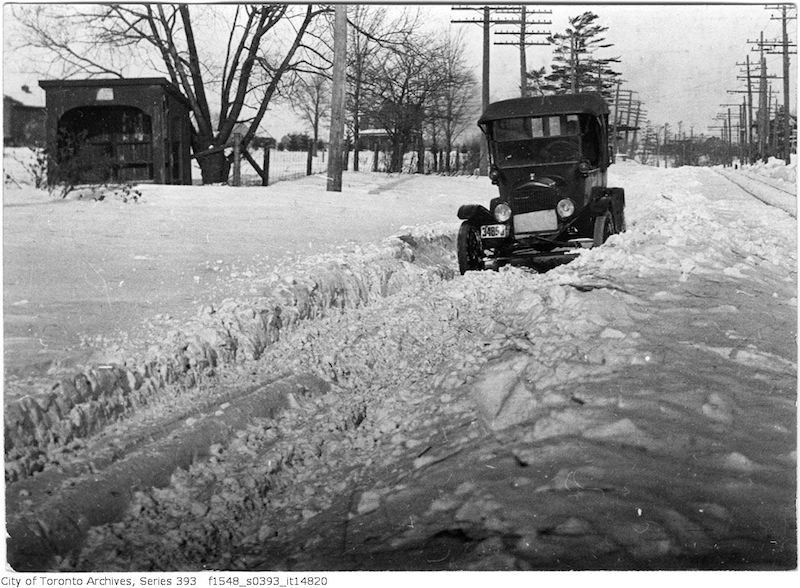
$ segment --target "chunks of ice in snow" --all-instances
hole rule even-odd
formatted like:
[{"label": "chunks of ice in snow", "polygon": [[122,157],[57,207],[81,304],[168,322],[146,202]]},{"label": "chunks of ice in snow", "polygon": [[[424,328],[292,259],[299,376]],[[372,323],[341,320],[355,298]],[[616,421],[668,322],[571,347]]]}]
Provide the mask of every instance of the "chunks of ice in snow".
[{"label": "chunks of ice in snow", "polygon": [[717,393],[711,393],[701,408],[702,413],[708,418],[715,421],[727,424],[733,423],[733,412],[729,400]]},{"label": "chunks of ice in snow", "polygon": [[473,396],[482,418],[488,427],[494,430],[501,430],[529,419],[533,414],[539,404],[525,381],[525,370],[531,358],[526,354],[516,353],[510,356],[506,355],[487,367],[473,385]]},{"label": "chunks of ice in snow", "polygon": [[723,274],[730,277],[739,278],[745,278],[746,276],[742,273],[741,269],[747,267],[742,264],[738,264],[731,267],[727,267],[723,269]]},{"label": "chunks of ice in snow", "polygon": [[728,453],[723,460],[723,464],[725,468],[733,470],[749,472],[758,469],[758,465],[742,454],[737,452]]},{"label": "chunks of ice in snow", "polygon": [[604,424],[584,432],[583,436],[590,439],[615,441],[621,444],[630,445],[652,449],[658,449],[661,444],[644,432],[638,427],[628,418],[624,418],[608,424]]},{"label": "chunks of ice in snow", "polygon": [[361,496],[357,508],[357,514],[366,514],[377,510],[380,506],[381,500],[381,496],[378,492],[370,491],[365,491]]},{"label": "chunks of ice in snow", "polygon": [[622,339],[626,338],[625,333],[610,327],[606,327],[600,334],[600,338],[618,339]]}]

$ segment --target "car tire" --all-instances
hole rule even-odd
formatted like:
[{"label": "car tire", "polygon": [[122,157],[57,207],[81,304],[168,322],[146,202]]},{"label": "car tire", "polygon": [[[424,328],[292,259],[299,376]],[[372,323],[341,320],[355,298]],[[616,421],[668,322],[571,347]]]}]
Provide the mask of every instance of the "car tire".
[{"label": "car tire", "polygon": [[457,254],[459,270],[462,275],[468,271],[475,271],[483,269],[483,252],[477,227],[466,221],[461,224],[458,234],[457,241]]},{"label": "car tire", "polygon": [[593,245],[596,247],[602,245],[613,234],[615,234],[615,230],[613,218],[610,212],[607,212],[596,217],[594,224]]}]

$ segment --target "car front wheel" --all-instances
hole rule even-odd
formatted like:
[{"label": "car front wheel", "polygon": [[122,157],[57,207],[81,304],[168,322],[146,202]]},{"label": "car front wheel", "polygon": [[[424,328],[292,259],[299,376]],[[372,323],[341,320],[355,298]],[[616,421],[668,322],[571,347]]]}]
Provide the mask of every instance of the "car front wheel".
[{"label": "car front wheel", "polygon": [[599,246],[606,242],[607,239],[615,232],[614,227],[613,218],[610,212],[607,212],[602,215],[596,217],[594,225],[593,244],[595,246]]},{"label": "car front wheel", "polygon": [[457,242],[457,254],[460,273],[463,274],[468,271],[483,270],[483,252],[477,227],[466,221],[461,224],[458,235]]}]

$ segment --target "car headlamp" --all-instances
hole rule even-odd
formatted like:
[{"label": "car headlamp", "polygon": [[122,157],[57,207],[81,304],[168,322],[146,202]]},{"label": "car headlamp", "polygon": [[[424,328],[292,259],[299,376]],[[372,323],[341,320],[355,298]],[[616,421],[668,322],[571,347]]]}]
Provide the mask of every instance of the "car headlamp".
[{"label": "car headlamp", "polygon": [[556,208],[559,217],[564,218],[571,216],[575,211],[575,204],[570,198],[566,198],[559,201]]},{"label": "car headlamp", "polygon": [[499,170],[495,167],[491,167],[488,174],[490,179],[492,183],[496,183],[499,180],[500,174]]},{"label": "car headlamp", "polygon": [[495,219],[499,222],[506,222],[511,218],[512,212],[508,204],[501,202],[495,206],[494,211],[494,215]]}]

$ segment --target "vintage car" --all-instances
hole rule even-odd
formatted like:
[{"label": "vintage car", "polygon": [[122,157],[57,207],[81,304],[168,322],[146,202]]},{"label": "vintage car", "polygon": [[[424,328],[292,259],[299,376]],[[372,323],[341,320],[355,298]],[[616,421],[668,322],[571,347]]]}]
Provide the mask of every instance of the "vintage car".
[{"label": "vintage car", "polygon": [[511,99],[489,104],[477,123],[487,137],[489,158],[489,177],[499,190],[499,196],[491,199],[488,209],[478,204],[461,205],[457,214],[462,221],[457,238],[457,255],[460,272],[493,268],[509,263],[527,262],[531,265],[571,259],[580,249],[601,245],[611,235],[625,230],[624,189],[607,187],[607,169],[613,157],[609,146],[608,107],[600,93],[575,94]]}]

